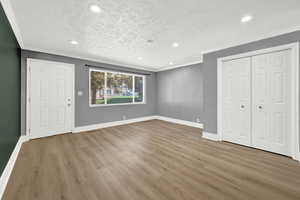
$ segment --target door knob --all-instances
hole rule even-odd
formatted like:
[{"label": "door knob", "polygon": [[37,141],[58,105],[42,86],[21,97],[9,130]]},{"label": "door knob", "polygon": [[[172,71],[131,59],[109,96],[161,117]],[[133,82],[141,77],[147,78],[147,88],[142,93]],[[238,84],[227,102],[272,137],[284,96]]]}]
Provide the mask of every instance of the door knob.
[{"label": "door knob", "polygon": [[259,110],[260,109],[264,108],[262,106],[258,106]]},{"label": "door knob", "polygon": [[241,108],[245,108],[245,106],[243,105],[241,105]]}]

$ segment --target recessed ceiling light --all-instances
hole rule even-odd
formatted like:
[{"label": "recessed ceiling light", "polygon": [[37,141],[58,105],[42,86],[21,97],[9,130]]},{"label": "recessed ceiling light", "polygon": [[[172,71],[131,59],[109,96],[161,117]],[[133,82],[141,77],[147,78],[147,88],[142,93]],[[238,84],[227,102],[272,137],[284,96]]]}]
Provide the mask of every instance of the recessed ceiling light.
[{"label": "recessed ceiling light", "polygon": [[175,42],[171,45],[175,48],[179,46],[180,45],[176,42]]},{"label": "recessed ceiling light", "polygon": [[173,65],[174,63],[173,62],[169,62],[169,65]]},{"label": "recessed ceiling light", "polygon": [[142,57],[138,57],[138,60],[142,60],[143,58]]},{"label": "recessed ceiling light", "polygon": [[100,13],[102,11],[100,7],[97,5],[94,4],[90,6],[90,11],[94,13]]},{"label": "recessed ceiling light", "polygon": [[76,42],[78,41],[72,40],[69,42],[74,45],[78,45],[80,43]]},{"label": "recessed ceiling light", "polygon": [[247,15],[243,17],[242,16],[241,21],[243,23],[250,22],[251,21],[253,17],[251,15]]},{"label": "recessed ceiling light", "polygon": [[147,41],[148,43],[152,43],[155,42],[151,39],[148,39]]}]

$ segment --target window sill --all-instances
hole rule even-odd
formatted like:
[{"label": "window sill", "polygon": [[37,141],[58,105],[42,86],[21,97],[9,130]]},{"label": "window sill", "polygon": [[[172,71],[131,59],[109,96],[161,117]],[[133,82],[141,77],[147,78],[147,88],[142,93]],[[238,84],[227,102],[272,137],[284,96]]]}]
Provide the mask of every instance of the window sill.
[{"label": "window sill", "polygon": [[113,104],[97,104],[93,105],[91,104],[88,106],[92,108],[95,107],[103,107],[116,106],[131,105],[144,105],[147,103],[145,102],[141,102],[139,103],[127,103]]}]

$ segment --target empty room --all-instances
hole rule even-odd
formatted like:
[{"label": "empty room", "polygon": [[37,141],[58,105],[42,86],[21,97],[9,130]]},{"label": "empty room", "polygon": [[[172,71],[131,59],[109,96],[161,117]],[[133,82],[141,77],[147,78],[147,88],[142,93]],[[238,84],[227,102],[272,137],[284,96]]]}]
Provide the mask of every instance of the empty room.
[{"label": "empty room", "polygon": [[0,0],[0,87],[1,91],[0,106],[0,200],[300,200],[300,140],[299,125],[300,83],[299,79],[300,0],[184,0],[23,0]]}]

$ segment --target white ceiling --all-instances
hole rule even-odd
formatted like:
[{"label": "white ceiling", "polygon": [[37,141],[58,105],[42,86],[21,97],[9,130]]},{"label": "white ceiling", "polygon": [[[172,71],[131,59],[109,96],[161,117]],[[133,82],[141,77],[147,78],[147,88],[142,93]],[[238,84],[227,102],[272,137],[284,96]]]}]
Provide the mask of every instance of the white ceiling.
[{"label": "white ceiling", "polygon": [[[140,68],[146,68],[154,71],[169,67],[170,61],[176,66],[200,62],[202,53],[252,41],[295,30],[300,29],[300,0],[294,0],[183,0],[63,0],[51,0],[47,1],[39,0],[11,0],[11,5],[22,37],[24,49],[36,50],[45,52],[82,58]],[[92,4],[98,4],[103,11],[99,14],[91,13],[88,7]],[[241,17],[247,14],[253,15],[253,20],[245,25],[240,22]],[[69,40],[77,40],[80,45],[70,45]],[[171,47],[173,42],[177,42],[180,46],[176,48]],[[153,43],[148,43],[147,40],[153,40]],[[142,60],[137,59],[142,56]]]}]

